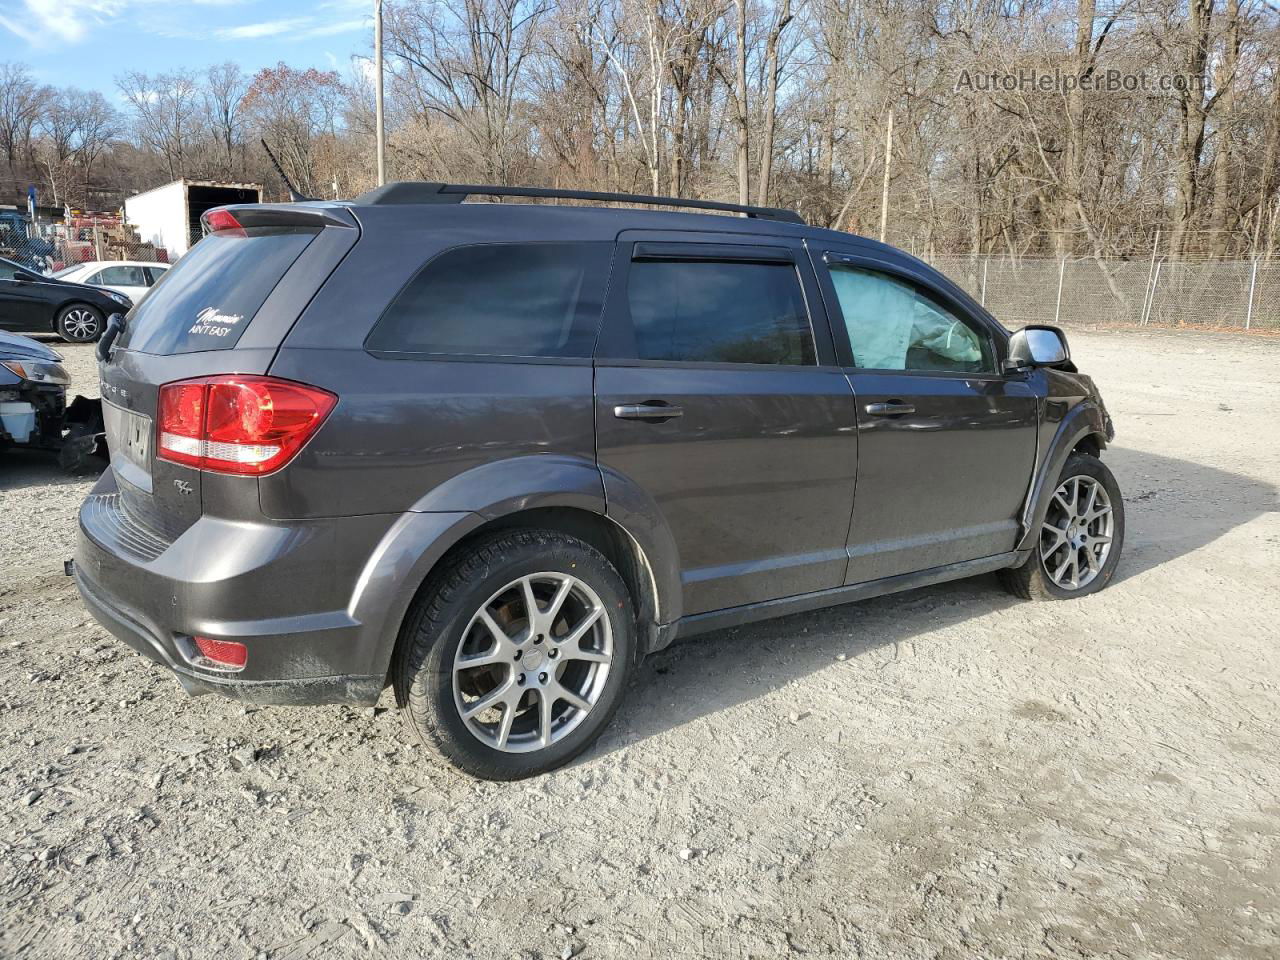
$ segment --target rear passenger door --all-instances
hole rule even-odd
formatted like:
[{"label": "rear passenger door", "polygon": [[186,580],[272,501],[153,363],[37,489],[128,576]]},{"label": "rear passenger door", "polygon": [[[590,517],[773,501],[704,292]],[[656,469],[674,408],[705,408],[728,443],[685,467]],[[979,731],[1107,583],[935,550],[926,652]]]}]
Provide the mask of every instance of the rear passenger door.
[{"label": "rear passenger door", "polygon": [[104,268],[85,282],[95,286],[114,289],[135,300],[145,293],[148,285],[142,267],[130,265],[115,265]]},{"label": "rear passenger door", "polygon": [[660,510],[678,549],[686,615],[831,588],[842,584],[847,560],[845,547],[857,461],[856,419],[850,386],[838,366],[813,275],[799,240],[722,234],[628,232],[621,234],[596,360],[597,448],[609,503],[620,502],[638,488]]}]

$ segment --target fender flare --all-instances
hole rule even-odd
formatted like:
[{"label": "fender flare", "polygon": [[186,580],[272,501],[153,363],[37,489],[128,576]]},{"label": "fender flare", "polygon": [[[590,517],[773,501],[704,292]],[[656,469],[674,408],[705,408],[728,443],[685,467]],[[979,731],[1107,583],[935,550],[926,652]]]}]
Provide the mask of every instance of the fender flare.
[{"label": "fender flare", "polygon": [[594,461],[583,457],[544,454],[522,456],[487,462],[451,477],[424,495],[409,510],[414,513],[448,512],[466,512],[478,514],[486,521],[512,513],[543,507],[561,506],[582,509],[603,515],[605,511],[605,496],[601,474]]},{"label": "fender flare", "polygon": [[666,623],[680,615],[679,569],[668,549],[674,550],[674,542],[660,514],[648,515],[625,509],[622,518],[609,510],[602,474],[594,461],[576,456],[533,455],[486,463],[452,477],[422,497],[390,527],[365,564],[348,606],[348,614],[369,632],[371,675],[387,670],[405,616],[420,587],[445,554],[467,536],[493,520],[541,508],[571,508],[609,520],[631,540],[639,555],[642,576],[649,576],[656,614]]},{"label": "fender flare", "polygon": [[1046,448],[1030,487],[1021,518],[1022,531],[1015,549],[1020,552],[1027,552],[1033,548],[1038,531],[1046,514],[1057,479],[1071,453],[1083,438],[1095,436],[1100,448],[1105,448],[1108,441],[1105,414],[1098,404],[1089,399],[1074,406],[1062,420]]},{"label": "fender flare", "polygon": [[683,614],[683,589],[679,551],[675,539],[662,511],[647,491],[628,476],[608,467],[602,467],[602,477],[607,499],[607,516],[635,542],[648,569],[655,600],[654,619],[658,626],[658,636],[653,639],[651,650],[661,649],[675,637],[666,627],[677,622]]}]

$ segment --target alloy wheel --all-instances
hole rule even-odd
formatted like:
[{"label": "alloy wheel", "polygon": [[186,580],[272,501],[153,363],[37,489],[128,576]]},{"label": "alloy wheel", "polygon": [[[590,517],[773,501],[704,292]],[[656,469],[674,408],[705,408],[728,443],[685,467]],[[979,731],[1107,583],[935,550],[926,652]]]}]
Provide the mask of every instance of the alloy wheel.
[{"label": "alloy wheel", "polygon": [[72,338],[79,340],[90,339],[98,333],[98,318],[94,313],[86,308],[73,308],[65,314],[62,322],[65,332]]},{"label": "alloy wheel", "polygon": [[1100,573],[1110,553],[1114,534],[1114,518],[1112,504],[1105,488],[1098,480],[1086,475],[1076,475],[1065,480],[1054,493],[1040,535],[1040,556],[1045,572],[1055,585],[1069,591],[1079,590],[1091,583]]},{"label": "alloy wheel", "polygon": [[511,582],[493,594],[472,616],[454,657],[453,690],[457,710],[469,732],[487,746],[509,753],[526,753],[550,747],[581,725],[603,694],[612,664],[614,647],[610,620],[596,592],[586,582],[565,573],[547,572],[527,575]]}]

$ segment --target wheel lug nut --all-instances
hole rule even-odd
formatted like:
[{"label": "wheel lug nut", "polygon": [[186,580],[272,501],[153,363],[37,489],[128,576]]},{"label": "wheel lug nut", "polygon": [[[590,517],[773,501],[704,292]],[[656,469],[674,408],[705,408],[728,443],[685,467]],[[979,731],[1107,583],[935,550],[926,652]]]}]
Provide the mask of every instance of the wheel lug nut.
[{"label": "wheel lug nut", "polygon": [[539,674],[539,681],[542,683],[546,683],[548,678],[548,674],[544,672]]},{"label": "wheel lug nut", "polygon": [[534,641],[535,644],[540,644],[544,639],[543,635],[540,634],[535,636]]},{"label": "wheel lug nut", "polygon": [[517,676],[516,681],[517,685],[523,686],[525,684],[526,680],[525,676],[522,674]]},{"label": "wheel lug nut", "polygon": [[549,658],[554,659],[558,656],[558,650],[553,648],[549,650],[548,655]]},{"label": "wheel lug nut", "polygon": [[520,660],[522,656],[522,652],[517,650],[514,655],[514,659],[516,660]]}]

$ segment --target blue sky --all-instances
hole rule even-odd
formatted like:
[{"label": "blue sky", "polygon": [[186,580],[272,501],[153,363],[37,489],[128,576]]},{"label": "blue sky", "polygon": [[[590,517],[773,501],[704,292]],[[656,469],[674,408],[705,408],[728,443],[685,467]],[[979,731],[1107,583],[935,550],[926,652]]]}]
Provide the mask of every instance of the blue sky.
[{"label": "blue sky", "polygon": [[351,71],[351,56],[368,56],[372,47],[372,0],[82,0],[0,0],[0,60],[25,62],[40,82],[100,90],[114,102],[119,102],[113,78],[129,69],[153,73],[184,67],[198,69],[231,59],[250,73],[283,60],[292,66],[336,69],[346,78]]}]

